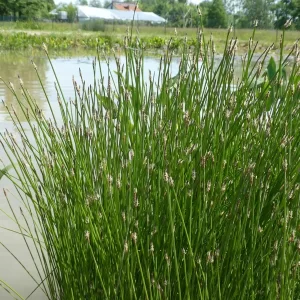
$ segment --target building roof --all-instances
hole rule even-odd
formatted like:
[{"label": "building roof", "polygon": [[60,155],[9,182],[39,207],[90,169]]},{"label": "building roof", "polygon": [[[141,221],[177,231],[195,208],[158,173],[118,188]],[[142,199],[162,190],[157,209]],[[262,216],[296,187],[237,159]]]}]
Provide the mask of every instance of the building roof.
[{"label": "building roof", "polygon": [[134,13],[134,11],[125,11],[113,10],[113,14],[117,17],[115,18],[121,20],[125,21],[129,21],[133,20],[133,18],[137,21],[147,21],[151,22],[164,23],[165,21],[165,19],[151,12],[138,12]]},{"label": "building roof", "polygon": [[117,20],[126,21],[132,21],[134,17],[135,21],[145,21],[155,23],[163,23],[167,21],[163,18],[151,12],[143,12],[125,11],[107,9],[91,7],[87,6],[77,6],[79,19],[86,19],[86,20],[98,18],[99,19],[113,20],[113,19]]},{"label": "building roof", "polygon": [[77,6],[77,12],[78,18],[85,19],[90,19],[97,18],[102,19],[111,20],[115,19],[113,15],[111,14],[111,10],[107,9],[91,7],[87,6]]},{"label": "building roof", "polygon": [[114,9],[122,11],[141,11],[139,7],[138,6],[137,8],[135,3],[121,2],[114,2],[113,0],[112,4],[114,8]]},{"label": "building roof", "polygon": [[61,3],[57,5],[56,8],[49,12],[50,15],[58,15],[58,11],[64,7],[65,6]]}]

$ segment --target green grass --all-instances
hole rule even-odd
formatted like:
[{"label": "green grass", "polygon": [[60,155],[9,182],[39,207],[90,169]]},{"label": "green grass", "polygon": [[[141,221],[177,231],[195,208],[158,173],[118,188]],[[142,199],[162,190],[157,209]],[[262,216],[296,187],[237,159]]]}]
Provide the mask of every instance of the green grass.
[{"label": "green grass", "polygon": [[[42,112],[21,83],[26,102],[18,98],[20,107],[27,118],[31,131],[27,131],[12,109],[8,109],[21,140],[17,143],[10,132],[2,134],[0,140],[10,160],[16,175],[7,175],[17,187],[33,226],[21,226],[20,220],[16,219],[22,234],[32,237],[42,268],[37,279],[49,299],[296,299],[300,293],[299,255],[300,241],[299,225],[300,175],[299,65],[284,58],[282,46],[278,62],[268,59],[269,48],[255,61],[253,57],[257,47],[250,43],[244,61],[241,79],[234,79],[235,40],[226,40],[222,60],[216,65],[213,41],[200,36],[195,53],[189,55],[188,44],[183,44],[181,64],[177,76],[171,77],[170,64],[172,57],[171,44],[162,58],[157,79],[151,74],[145,76],[143,70],[144,55],[142,50],[131,50],[140,46],[129,35],[125,40],[124,51],[127,63],[122,66],[116,56],[117,69],[102,75],[99,56],[94,65],[95,80],[93,86],[86,86],[83,77],[81,82],[74,82],[74,98],[70,101],[65,99],[58,81],[57,89],[62,121],[54,111],[50,120],[46,120]],[[299,54],[297,45],[290,55]],[[107,84],[96,75],[107,78]],[[17,97],[14,89],[7,84],[13,94]]]},{"label": "green grass", "polygon": [[[106,40],[108,36],[113,43],[122,43],[123,37],[128,29],[128,25],[118,24],[101,23],[100,27],[93,24],[87,25],[88,23],[71,23],[13,22],[0,22],[0,26],[3,30],[0,36],[0,50],[17,50],[21,48],[26,49],[31,47],[36,48],[41,48],[42,43],[47,43],[49,46],[49,50],[67,50],[79,48],[91,48],[95,49],[96,44],[88,41],[93,40],[97,38]],[[171,27],[155,26],[148,26],[135,24],[133,28],[134,35],[144,39],[147,48],[162,48],[169,39],[175,37],[175,28]],[[255,38],[259,43],[259,52],[263,52],[271,43],[275,44],[274,49],[279,50],[280,32],[275,30],[257,30]],[[204,34],[207,40],[212,33],[216,46],[216,50],[222,53],[227,37],[227,29],[206,29]],[[238,53],[244,53],[247,51],[248,41],[252,33],[252,29],[238,29],[231,33],[230,37],[238,37],[239,41]],[[176,28],[177,34],[177,39],[181,41],[186,36],[192,45],[196,44],[196,28]],[[287,53],[292,49],[294,43],[299,37],[299,31],[286,31],[284,46],[284,52]],[[21,32],[26,33],[26,38],[20,39],[19,43],[13,38]],[[8,39],[8,43],[1,42],[1,39]],[[96,33],[94,32],[96,28],[101,29]],[[53,44],[46,39],[54,40]],[[154,42],[159,39],[159,44]],[[35,41],[41,39],[41,43]],[[61,42],[63,38],[66,42]],[[110,43],[107,48],[111,47]]]}]

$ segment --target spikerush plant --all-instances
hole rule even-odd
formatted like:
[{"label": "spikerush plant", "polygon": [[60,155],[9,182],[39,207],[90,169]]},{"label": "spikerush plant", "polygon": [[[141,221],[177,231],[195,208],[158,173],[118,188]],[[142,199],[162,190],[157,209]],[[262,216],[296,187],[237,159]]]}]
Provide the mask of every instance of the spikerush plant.
[{"label": "spikerush plant", "polygon": [[[195,52],[191,54],[185,43],[177,77],[172,77],[170,66],[173,57],[171,41],[161,59],[158,74],[145,75],[143,50],[139,41],[133,41],[129,35],[124,41],[125,65],[115,56],[116,70],[109,69],[108,74],[102,74],[100,52],[93,65],[94,83],[87,87],[82,76],[80,83],[74,81],[74,96],[69,102],[65,98],[57,77],[57,99],[60,106],[60,116],[54,111],[45,91],[52,118],[47,120],[20,80],[23,98],[19,97],[13,86],[6,84],[16,98],[31,130],[29,134],[11,108],[7,109],[18,132],[19,140],[7,131],[0,139],[16,175],[8,175],[17,188],[24,205],[26,226],[22,226],[17,218],[21,234],[31,237],[42,267],[36,280],[49,299],[293,299],[300,293],[299,280],[299,254],[300,248],[298,212],[300,200],[299,97],[299,84],[294,84],[299,72],[298,62],[292,64],[284,90],[275,80],[281,76],[278,70],[270,82],[266,77],[263,85],[260,76],[268,57],[269,48],[255,62],[253,57],[257,44],[253,44],[254,34],[249,42],[249,50],[243,58],[243,71],[240,78],[235,78],[234,68],[237,40],[229,40],[230,30],[221,62],[215,64],[215,45],[212,37],[207,43],[200,31]],[[271,84],[277,99],[267,108],[266,90]],[[282,52],[281,63],[287,62],[290,56],[283,58]]]}]

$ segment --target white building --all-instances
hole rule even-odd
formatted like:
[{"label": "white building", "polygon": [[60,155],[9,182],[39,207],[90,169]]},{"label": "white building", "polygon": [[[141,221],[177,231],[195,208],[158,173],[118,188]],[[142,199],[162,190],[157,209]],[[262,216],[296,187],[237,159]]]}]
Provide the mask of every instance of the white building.
[{"label": "white building", "polygon": [[132,11],[114,10],[110,9],[98,8],[86,6],[77,6],[77,12],[79,21],[82,21],[94,19],[112,20],[127,21],[132,21],[133,19],[137,21],[141,21],[155,23],[165,23],[166,21],[165,19],[159,16],[152,12]]}]

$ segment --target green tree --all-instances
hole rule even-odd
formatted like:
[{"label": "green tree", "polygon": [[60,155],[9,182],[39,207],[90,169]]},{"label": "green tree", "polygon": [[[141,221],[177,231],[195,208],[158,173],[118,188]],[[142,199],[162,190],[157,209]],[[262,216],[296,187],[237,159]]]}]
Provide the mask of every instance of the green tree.
[{"label": "green tree", "polygon": [[208,12],[212,4],[212,3],[213,2],[205,0],[207,1],[205,1],[201,2],[199,6],[201,11],[201,13],[202,17],[201,15],[203,25],[206,26],[207,26],[208,22]]},{"label": "green tree", "polygon": [[162,17],[169,19],[169,13],[170,9],[168,4],[166,3],[159,3],[155,5],[152,10],[149,9],[148,11],[152,11],[156,14]]},{"label": "green tree", "polygon": [[8,7],[6,2],[8,1],[4,0],[0,0],[0,15],[9,15],[10,11]]},{"label": "green tree", "polygon": [[77,3],[78,5],[82,5],[83,6],[88,5],[88,1],[86,0],[78,0]]},{"label": "green tree", "polygon": [[287,20],[291,19],[292,17],[294,6],[292,1],[290,0],[282,0],[276,4],[274,8],[274,11],[276,19],[274,23],[275,28],[278,29],[282,29]]},{"label": "green tree", "polygon": [[292,18],[294,22],[296,29],[300,30],[300,0],[294,0],[293,3]]},{"label": "green tree", "polygon": [[54,0],[46,0],[47,11],[49,12],[50,11],[55,8],[55,5]]},{"label": "green tree", "polygon": [[102,4],[100,0],[92,0],[89,2],[89,6],[94,7],[101,8],[102,6]]},{"label": "green tree", "polygon": [[272,13],[271,9],[274,4],[274,0],[244,0],[243,8],[244,10],[245,18],[244,25],[248,27],[252,27],[253,22],[256,20],[258,21],[258,26],[262,28],[272,28],[273,26],[273,20]]},{"label": "green tree", "polygon": [[31,19],[29,20],[40,18],[46,14],[47,10],[47,5],[46,1],[34,0],[28,0],[30,1],[26,1],[26,3],[19,12],[20,13],[20,17],[24,17],[26,19]]},{"label": "green tree", "polygon": [[77,9],[75,5],[74,7],[74,5],[70,3],[70,4],[64,7],[63,10],[65,10],[67,13],[67,17],[69,22],[72,23],[76,21],[77,19]]},{"label": "green tree", "polygon": [[300,0],[282,0],[277,3],[276,4],[274,8],[274,13],[276,17],[274,24],[276,29],[281,29],[283,28],[285,23],[290,19],[292,19],[293,23],[292,22],[292,27],[296,27],[296,29],[300,29]]},{"label": "green tree", "polygon": [[0,0],[0,13],[5,14],[13,15],[15,20],[19,18],[20,19],[24,18],[25,19],[33,19],[40,18],[46,15],[54,6],[54,1],[52,0]]},{"label": "green tree", "polygon": [[179,27],[184,27],[185,25],[185,20],[186,14],[188,11],[188,9],[186,5],[181,3],[177,3],[176,5],[171,5],[171,7],[168,12],[168,20],[171,25]]},{"label": "green tree", "polygon": [[227,26],[227,16],[224,4],[222,0],[213,0],[211,5],[208,10],[207,17],[207,26],[213,28],[226,28]]}]

